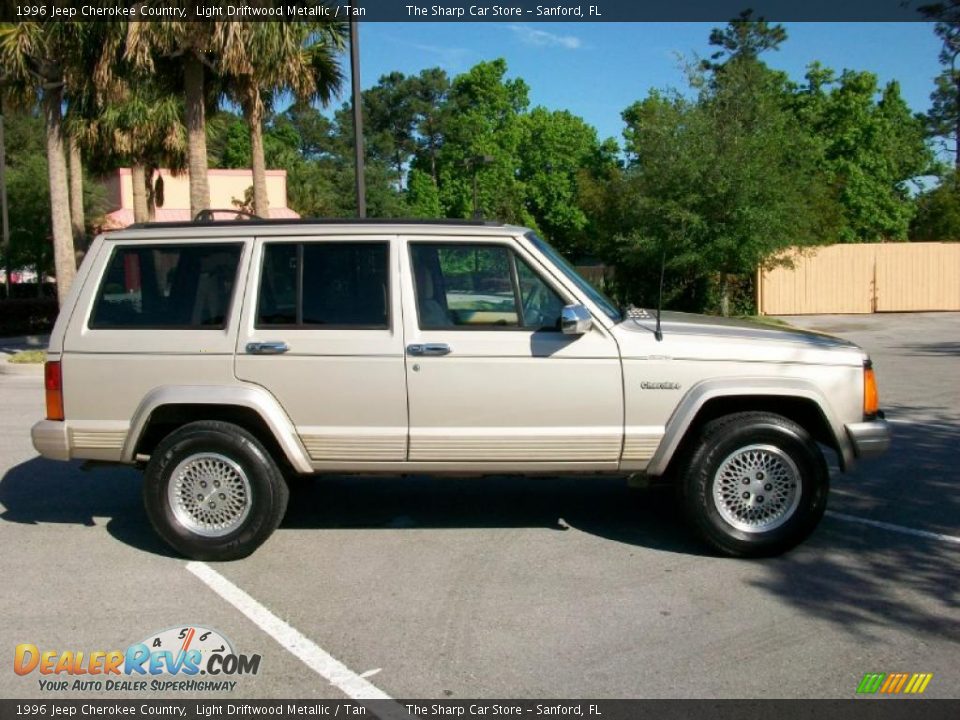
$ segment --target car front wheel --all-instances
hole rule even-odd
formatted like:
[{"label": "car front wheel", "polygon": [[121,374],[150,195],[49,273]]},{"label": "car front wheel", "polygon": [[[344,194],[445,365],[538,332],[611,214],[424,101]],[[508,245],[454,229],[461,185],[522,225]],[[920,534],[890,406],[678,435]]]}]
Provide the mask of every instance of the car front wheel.
[{"label": "car front wheel", "polygon": [[829,487],[829,477],[823,454],[809,433],[791,420],[772,413],[744,412],[721,417],[705,425],[681,478],[684,509],[689,520],[707,542],[725,554],[741,557],[775,556],[794,547],[810,534],[824,515]]}]

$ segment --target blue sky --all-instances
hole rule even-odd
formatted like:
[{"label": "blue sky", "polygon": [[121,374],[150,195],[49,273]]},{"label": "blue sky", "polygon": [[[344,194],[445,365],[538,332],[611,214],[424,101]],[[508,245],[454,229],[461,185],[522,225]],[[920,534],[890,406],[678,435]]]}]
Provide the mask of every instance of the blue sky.
[{"label": "blue sky", "polygon": [[[679,57],[709,56],[709,30],[724,23],[554,23],[532,24],[486,23],[360,23],[361,78],[364,89],[374,84],[379,76],[394,70],[414,75],[424,68],[439,66],[454,76],[482,60],[505,57],[512,77],[522,77],[530,87],[531,103],[553,109],[566,109],[584,118],[597,129],[601,138],[622,136],[621,111],[653,88],[686,87]],[[765,54],[766,63],[800,80],[807,64],[816,59],[840,72],[844,68],[872,71],[883,82],[899,80],[904,98],[914,111],[926,111],[938,66],[939,43],[930,24],[919,23],[784,23],[789,37],[779,51]]]}]

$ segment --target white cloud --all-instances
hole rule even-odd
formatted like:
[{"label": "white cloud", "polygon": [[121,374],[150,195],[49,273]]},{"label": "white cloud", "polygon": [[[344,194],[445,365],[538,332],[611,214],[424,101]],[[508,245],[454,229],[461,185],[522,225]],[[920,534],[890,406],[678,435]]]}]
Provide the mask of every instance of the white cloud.
[{"label": "white cloud", "polygon": [[571,35],[560,35],[537,29],[524,25],[513,24],[506,26],[515,33],[520,41],[531,46],[542,47],[560,47],[570,50],[574,50],[582,47],[582,41],[578,37]]}]

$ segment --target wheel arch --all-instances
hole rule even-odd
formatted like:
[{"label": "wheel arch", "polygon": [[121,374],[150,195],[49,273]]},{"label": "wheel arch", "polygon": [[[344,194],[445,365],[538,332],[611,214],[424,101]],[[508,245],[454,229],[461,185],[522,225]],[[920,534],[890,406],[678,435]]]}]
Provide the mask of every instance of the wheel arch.
[{"label": "wheel arch", "polygon": [[254,386],[221,387],[217,386],[164,386],[156,388],[147,394],[136,410],[123,449],[122,461],[133,462],[138,454],[149,454],[160,440],[178,427],[197,420],[217,420],[232,423],[242,427],[260,440],[278,462],[284,462],[299,473],[312,473],[309,457],[298,436],[292,423],[277,401],[264,389]]},{"label": "wheel arch", "polygon": [[700,428],[712,420],[725,415],[746,411],[759,411],[775,413],[794,421],[809,432],[815,440],[828,446],[836,452],[842,469],[847,469],[854,461],[853,450],[842,424],[837,418],[825,396],[811,383],[797,379],[775,379],[759,378],[755,380],[707,380],[691,388],[675,409],[666,426],[664,436],[647,469],[647,475],[664,476],[686,455]]}]

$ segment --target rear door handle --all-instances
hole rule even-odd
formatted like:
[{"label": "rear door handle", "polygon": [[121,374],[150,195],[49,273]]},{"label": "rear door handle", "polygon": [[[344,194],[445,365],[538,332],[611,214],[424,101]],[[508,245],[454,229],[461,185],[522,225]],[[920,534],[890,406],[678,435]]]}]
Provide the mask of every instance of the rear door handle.
[{"label": "rear door handle", "polygon": [[284,341],[269,341],[267,342],[251,342],[246,345],[246,352],[249,354],[281,354],[286,352],[290,349]]},{"label": "rear door handle", "polygon": [[408,354],[416,356],[442,356],[450,354],[452,351],[451,347],[445,343],[429,343],[427,344],[412,344],[407,346],[407,350]]}]

